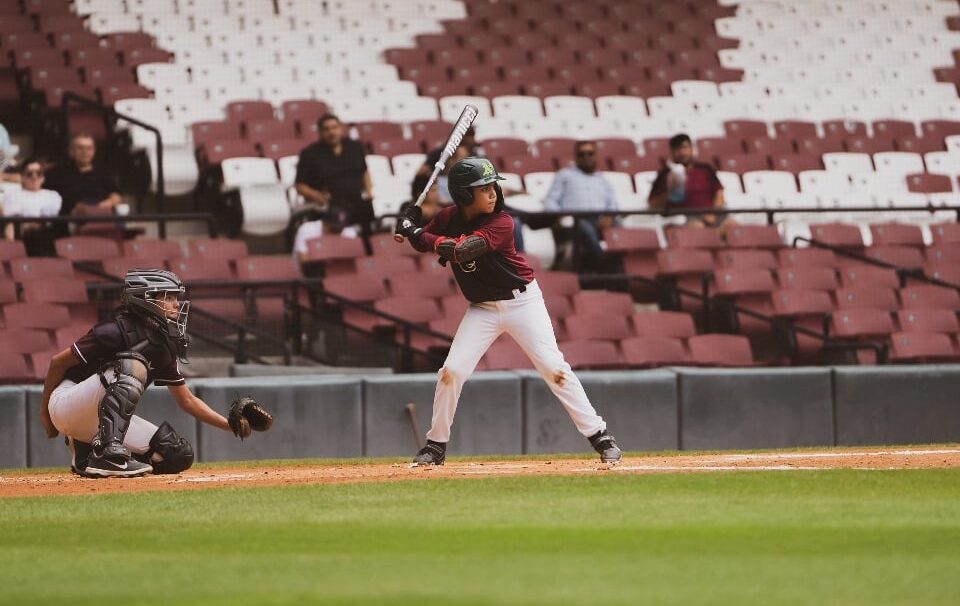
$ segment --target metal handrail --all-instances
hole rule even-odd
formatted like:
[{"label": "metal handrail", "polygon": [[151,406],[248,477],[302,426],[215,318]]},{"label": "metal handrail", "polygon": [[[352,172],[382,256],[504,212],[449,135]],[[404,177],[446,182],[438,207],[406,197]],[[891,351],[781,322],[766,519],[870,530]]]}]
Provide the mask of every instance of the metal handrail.
[{"label": "metal handrail", "polygon": [[60,224],[112,223],[123,222],[143,222],[158,223],[158,230],[161,238],[165,239],[165,229],[161,227],[167,223],[180,221],[189,222],[193,221],[206,223],[209,237],[214,238],[218,236],[218,231],[214,215],[210,213],[173,213],[167,214],[151,213],[132,215],[96,215],[74,216],[36,217],[12,216],[0,216],[0,225],[10,223],[14,225],[15,237],[19,239],[21,235],[21,225],[27,223]]},{"label": "metal handrail", "polygon": [[[69,120],[69,109],[70,101],[82,106],[97,108],[104,112],[106,117],[118,118],[151,132],[156,136],[157,190],[157,205],[158,213],[162,214],[166,206],[166,196],[165,192],[163,144],[161,131],[156,127],[128,115],[116,111],[112,106],[108,107],[103,102],[80,95],[71,91],[63,92],[61,108],[64,127],[64,132],[68,132]],[[160,238],[166,239],[166,223],[161,221],[158,226]]]}]

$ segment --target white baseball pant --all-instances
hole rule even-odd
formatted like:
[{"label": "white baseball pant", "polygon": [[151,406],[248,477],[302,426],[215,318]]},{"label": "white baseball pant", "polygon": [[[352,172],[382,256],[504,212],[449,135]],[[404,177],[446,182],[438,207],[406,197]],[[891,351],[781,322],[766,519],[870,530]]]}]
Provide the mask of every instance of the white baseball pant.
[{"label": "white baseball pant", "polygon": [[[62,434],[83,442],[91,443],[99,428],[99,419],[98,412],[99,404],[105,394],[105,390],[98,374],[94,374],[78,384],[64,379],[54,390],[51,395],[48,409],[54,425]],[[158,426],[136,415],[132,416],[123,444],[134,454],[144,454],[149,448],[149,442],[157,430]],[[104,373],[108,382],[114,381],[114,371],[110,368]]]},{"label": "white baseball pant", "polygon": [[436,387],[431,428],[426,437],[435,442],[449,442],[450,431],[463,385],[488,349],[503,332],[509,334],[528,356],[555,396],[559,399],[581,434],[588,437],[606,429],[606,423],[597,413],[587,397],[580,382],[558,348],[552,324],[539,286],[535,280],[527,284],[525,292],[513,291],[515,299],[471,304],[467,310],[459,326],[444,364],[438,373],[439,379]]}]

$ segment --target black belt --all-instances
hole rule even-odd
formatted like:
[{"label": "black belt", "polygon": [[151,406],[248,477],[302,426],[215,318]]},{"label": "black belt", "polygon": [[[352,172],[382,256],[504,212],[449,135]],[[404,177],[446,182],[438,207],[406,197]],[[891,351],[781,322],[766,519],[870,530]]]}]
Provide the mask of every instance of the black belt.
[{"label": "black belt", "polygon": [[527,289],[527,285],[522,285],[516,289],[512,289],[502,294],[495,295],[487,301],[491,301],[512,300],[516,298],[513,292],[515,290],[524,293]]}]

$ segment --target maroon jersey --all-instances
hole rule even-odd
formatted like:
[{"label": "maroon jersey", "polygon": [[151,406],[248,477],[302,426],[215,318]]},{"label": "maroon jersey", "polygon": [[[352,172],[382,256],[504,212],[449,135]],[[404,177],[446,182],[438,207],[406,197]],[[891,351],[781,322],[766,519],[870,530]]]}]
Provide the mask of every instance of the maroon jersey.
[{"label": "maroon jersey", "polygon": [[[668,207],[673,206],[684,208],[713,208],[716,193],[724,188],[719,180],[713,167],[703,162],[695,161],[686,170],[686,180],[685,200],[679,204],[668,204]],[[665,167],[659,171],[651,189],[650,195],[656,195],[664,193],[667,188],[667,179],[670,169]]]},{"label": "maroon jersey", "polygon": [[468,222],[464,221],[458,207],[452,206],[441,210],[425,228],[419,238],[411,240],[411,244],[421,252],[432,251],[437,240],[443,236],[456,238],[462,235],[478,235],[487,242],[489,252],[468,263],[452,263],[454,275],[464,296],[473,303],[512,299],[512,291],[529,283],[534,279],[534,272],[523,257],[517,253],[514,240],[514,222],[510,215],[502,211],[481,215]]}]

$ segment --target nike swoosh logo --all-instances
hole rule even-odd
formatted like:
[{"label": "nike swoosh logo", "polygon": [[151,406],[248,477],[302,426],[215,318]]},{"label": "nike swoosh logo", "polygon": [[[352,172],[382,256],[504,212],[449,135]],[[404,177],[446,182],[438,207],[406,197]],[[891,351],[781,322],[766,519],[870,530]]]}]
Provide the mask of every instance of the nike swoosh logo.
[{"label": "nike swoosh logo", "polygon": [[124,470],[127,469],[127,464],[126,460],[122,465],[111,461],[107,460],[108,463],[118,469]]}]

